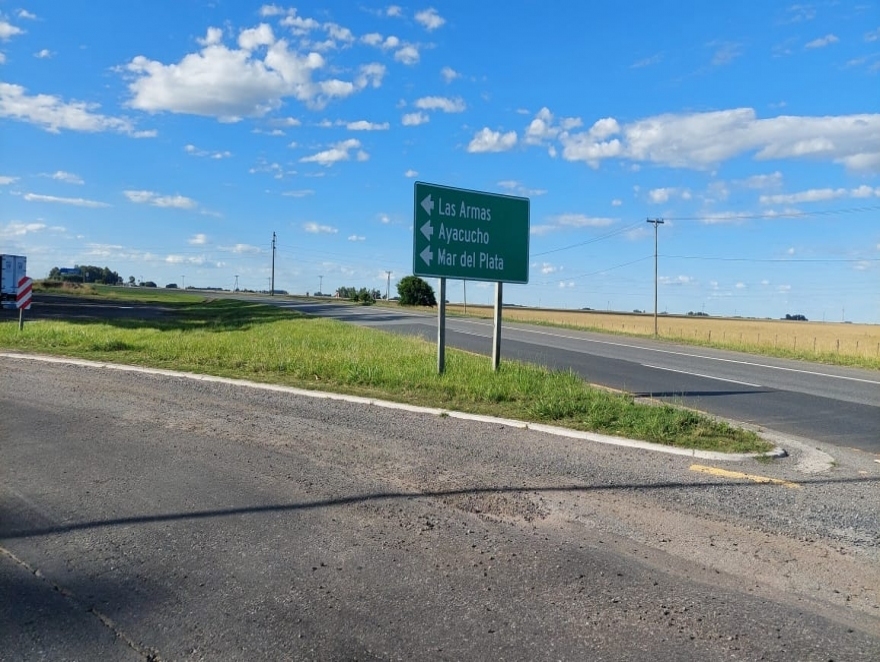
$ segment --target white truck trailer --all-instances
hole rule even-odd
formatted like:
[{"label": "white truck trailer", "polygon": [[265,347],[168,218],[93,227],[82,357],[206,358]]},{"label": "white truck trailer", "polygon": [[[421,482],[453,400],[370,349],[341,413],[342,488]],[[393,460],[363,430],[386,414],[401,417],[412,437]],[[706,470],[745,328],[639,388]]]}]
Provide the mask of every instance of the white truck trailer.
[{"label": "white truck trailer", "polygon": [[26,256],[4,254],[0,254],[0,306],[7,308],[15,308],[18,284],[21,279],[26,276]]}]

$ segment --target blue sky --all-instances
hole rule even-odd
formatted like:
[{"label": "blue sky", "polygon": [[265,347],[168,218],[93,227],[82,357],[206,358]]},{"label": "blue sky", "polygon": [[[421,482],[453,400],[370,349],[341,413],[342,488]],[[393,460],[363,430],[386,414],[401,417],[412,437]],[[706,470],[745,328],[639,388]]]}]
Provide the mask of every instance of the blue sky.
[{"label": "blue sky", "polygon": [[[708,2],[442,2],[398,5],[347,1],[286,5],[235,0],[0,2],[0,252],[27,254],[30,275],[43,278],[52,267],[92,264],[156,282],[233,288],[268,289],[273,231],[277,233],[275,287],[299,293],[350,286],[381,289],[413,272],[413,183],[418,181],[531,198],[530,283],[505,287],[505,302],[548,307],[653,310],[654,233],[646,218],[659,218],[659,295],[661,311],[776,317],[798,313],[817,319],[880,323],[880,3],[866,0],[808,3],[762,1]],[[491,301],[491,284],[468,283],[467,298],[479,304]],[[462,300],[462,282],[449,281],[449,300]]]}]

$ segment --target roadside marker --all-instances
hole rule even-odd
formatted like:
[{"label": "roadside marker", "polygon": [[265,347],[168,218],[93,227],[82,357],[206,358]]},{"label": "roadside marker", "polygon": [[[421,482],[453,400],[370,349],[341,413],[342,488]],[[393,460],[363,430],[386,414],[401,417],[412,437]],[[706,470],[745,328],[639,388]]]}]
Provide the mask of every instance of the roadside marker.
[{"label": "roadside marker", "polygon": [[757,483],[781,485],[788,488],[799,489],[801,485],[788,481],[769,477],[750,474],[701,465],[696,464],[689,466],[690,470],[708,474],[715,476],[734,479],[743,479],[752,481]]}]

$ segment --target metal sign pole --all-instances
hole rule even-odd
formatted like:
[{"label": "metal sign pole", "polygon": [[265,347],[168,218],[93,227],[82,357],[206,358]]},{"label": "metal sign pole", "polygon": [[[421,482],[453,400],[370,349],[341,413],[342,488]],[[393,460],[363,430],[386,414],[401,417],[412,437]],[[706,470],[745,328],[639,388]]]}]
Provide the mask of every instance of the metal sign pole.
[{"label": "metal sign pole", "polygon": [[445,369],[445,323],[446,311],[445,307],[446,299],[446,278],[439,278],[439,285],[438,320],[438,343],[437,366],[438,374],[443,374]]},{"label": "metal sign pole", "polygon": [[493,339],[493,347],[492,362],[493,370],[497,371],[500,363],[501,335],[502,305],[502,282],[496,282],[495,299],[494,324]]}]

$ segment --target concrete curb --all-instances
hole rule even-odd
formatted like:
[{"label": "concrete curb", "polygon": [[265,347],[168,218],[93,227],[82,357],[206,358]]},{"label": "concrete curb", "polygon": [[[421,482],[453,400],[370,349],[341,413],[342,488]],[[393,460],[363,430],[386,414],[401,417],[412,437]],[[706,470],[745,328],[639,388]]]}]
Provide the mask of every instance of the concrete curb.
[{"label": "concrete curb", "polygon": [[[71,358],[0,352],[0,357],[18,360],[27,360],[72,365],[96,369],[105,369],[172,377],[258,389],[300,396],[376,406],[416,413],[489,423],[530,430],[552,435],[604,444],[716,461],[742,461],[759,457],[778,458],[787,456],[787,452],[779,445],[767,453],[727,453],[675,447],[649,442],[575,430],[554,426],[449,410],[411,405],[375,399],[321,391],[315,391],[253,381],[156,368],[99,362]],[[773,434],[771,441],[778,443],[784,435]]]}]

